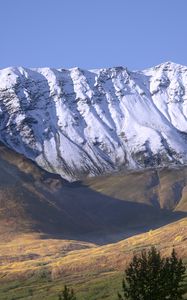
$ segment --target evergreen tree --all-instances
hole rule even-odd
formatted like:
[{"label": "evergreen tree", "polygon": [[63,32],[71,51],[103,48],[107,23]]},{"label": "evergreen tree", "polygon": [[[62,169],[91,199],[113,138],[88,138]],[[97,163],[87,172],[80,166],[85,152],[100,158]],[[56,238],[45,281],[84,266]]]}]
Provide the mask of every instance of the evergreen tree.
[{"label": "evergreen tree", "polygon": [[62,292],[62,294],[60,294],[58,299],[61,300],[76,300],[76,297],[74,293],[73,289],[69,289],[65,284],[64,289]]},{"label": "evergreen tree", "polygon": [[139,256],[134,255],[134,256],[131,262],[125,272],[125,279],[123,279],[122,287],[123,289],[123,296],[120,294],[118,294],[118,299],[121,300],[167,300],[178,300],[183,299],[184,290],[182,289],[181,284],[184,280],[185,268],[182,262],[182,260],[177,258],[175,250],[173,250],[171,256],[166,258],[161,258],[160,252],[155,249],[157,248],[153,247],[147,252],[144,249]]}]

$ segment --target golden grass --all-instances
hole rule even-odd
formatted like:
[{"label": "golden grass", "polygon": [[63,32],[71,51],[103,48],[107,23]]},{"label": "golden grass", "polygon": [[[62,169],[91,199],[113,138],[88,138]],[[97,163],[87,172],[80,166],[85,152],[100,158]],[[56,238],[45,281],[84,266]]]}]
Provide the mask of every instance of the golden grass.
[{"label": "golden grass", "polygon": [[134,253],[138,252],[142,249],[155,245],[162,251],[163,255],[169,255],[174,246],[181,257],[187,258],[187,217],[181,220],[160,228],[156,230],[152,230],[146,233],[131,237],[120,242],[103,246],[98,246],[94,244],[78,241],[71,241],[55,239],[41,239],[40,235],[34,234],[25,234],[16,238],[10,242],[0,244],[0,252],[1,260],[0,275],[3,279],[22,277],[28,277],[37,272],[44,269],[48,271],[53,279],[59,278],[62,274],[69,277],[74,276],[85,279],[89,276],[100,276],[109,273],[123,270],[131,258]]}]

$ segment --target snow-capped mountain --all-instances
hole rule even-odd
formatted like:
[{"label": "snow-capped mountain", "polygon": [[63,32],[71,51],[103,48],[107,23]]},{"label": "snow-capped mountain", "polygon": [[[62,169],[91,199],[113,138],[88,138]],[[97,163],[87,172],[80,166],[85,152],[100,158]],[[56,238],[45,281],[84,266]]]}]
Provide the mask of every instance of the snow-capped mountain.
[{"label": "snow-capped mountain", "polygon": [[168,62],[147,70],[132,72],[122,67],[86,71],[78,68],[68,69],[61,69],[41,68],[37,69],[17,68],[12,67],[0,70],[0,140],[9,147],[33,160],[41,167],[51,172],[56,173],[69,180],[75,180],[87,175],[91,176],[108,173],[126,168],[131,169],[172,164],[182,164],[187,162],[187,67]]}]

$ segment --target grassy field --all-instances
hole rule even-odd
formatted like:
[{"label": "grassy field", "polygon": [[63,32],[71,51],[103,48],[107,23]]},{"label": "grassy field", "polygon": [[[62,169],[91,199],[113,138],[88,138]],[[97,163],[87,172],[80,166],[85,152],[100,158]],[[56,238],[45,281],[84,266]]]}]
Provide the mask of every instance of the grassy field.
[{"label": "grassy field", "polygon": [[0,245],[1,252],[0,263],[1,261],[0,274],[1,278],[0,291],[0,300],[31,299],[36,300],[45,299],[49,300],[58,299],[58,294],[62,290],[65,283],[74,288],[76,292],[78,299],[83,300],[102,300],[100,299],[112,300],[116,299],[116,293],[120,290],[123,273],[123,271],[134,253],[137,253],[144,248],[148,248],[152,245],[156,245],[163,255],[169,255],[174,245],[179,256],[183,258],[187,265],[187,218],[183,219],[158,229],[132,237],[117,243],[101,246],[89,243],[76,241],[69,241],[54,239],[43,239],[38,235],[25,235]]},{"label": "grassy field", "polygon": [[[0,300],[10,300],[21,299],[30,300],[28,299],[37,300],[57,300],[59,294],[63,289],[65,283],[74,288],[78,300],[117,300],[117,293],[121,291],[121,284],[123,276],[123,272],[114,272],[109,274],[104,274],[98,278],[89,278],[85,281],[86,279],[77,281],[73,276],[71,280],[66,278],[62,278],[57,280],[52,280],[42,275],[42,273],[36,277],[31,278],[26,280],[17,280],[2,284],[0,288]],[[187,281],[187,279],[185,282],[185,288],[187,292]],[[186,292],[185,299],[187,299],[187,294]]]}]

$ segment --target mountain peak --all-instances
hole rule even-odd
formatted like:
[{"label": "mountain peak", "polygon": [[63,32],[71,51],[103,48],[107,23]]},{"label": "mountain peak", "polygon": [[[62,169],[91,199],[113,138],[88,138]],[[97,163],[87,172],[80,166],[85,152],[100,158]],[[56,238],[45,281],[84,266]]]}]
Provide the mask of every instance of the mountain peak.
[{"label": "mountain peak", "polygon": [[160,64],[155,66],[155,67],[149,69],[158,69],[169,70],[176,69],[187,68],[186,66],[170,61],[165,61],[167,62],[164,62]]}]

